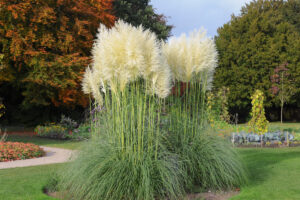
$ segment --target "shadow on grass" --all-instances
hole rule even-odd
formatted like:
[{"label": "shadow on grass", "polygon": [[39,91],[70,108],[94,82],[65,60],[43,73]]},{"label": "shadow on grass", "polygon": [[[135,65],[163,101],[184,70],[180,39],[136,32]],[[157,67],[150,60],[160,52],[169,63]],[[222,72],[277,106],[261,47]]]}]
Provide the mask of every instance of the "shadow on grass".
[{"label": "shadow on grass", "polygon": [[291,159],[299,158],[300,156],[300,148],[293,148],[279,149],[281,148],[273,149],[260,149],[259,148],[255,149],[239,150],[240,153],[243,159],[243,161],[247,169],[249,177],[249,181],[248,185],[255,185],[260,184],[266,180],[267,180],[269,176],[273,176],[275,174],[272,170],[278,163]]}]

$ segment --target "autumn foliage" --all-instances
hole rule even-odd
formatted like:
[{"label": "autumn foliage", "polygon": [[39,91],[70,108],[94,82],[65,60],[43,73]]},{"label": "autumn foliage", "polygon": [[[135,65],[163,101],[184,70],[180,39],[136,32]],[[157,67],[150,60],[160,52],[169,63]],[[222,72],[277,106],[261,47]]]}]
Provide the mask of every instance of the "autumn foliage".
[{"label": "autumn foliage", "polygon": [[12,89],[17,87],[24,97],[23,104],[64,106],[75,105],[85,106],[88,102],[86,98],[82,93],[80,84],[85,68],[90,63],[90,51],[92,47],[93,40],[100,22],[109,27],[114,24],[115,18],[111,13],[112,7],[112,0],[0,0],[0,85],[5,84],[13,85]]}]

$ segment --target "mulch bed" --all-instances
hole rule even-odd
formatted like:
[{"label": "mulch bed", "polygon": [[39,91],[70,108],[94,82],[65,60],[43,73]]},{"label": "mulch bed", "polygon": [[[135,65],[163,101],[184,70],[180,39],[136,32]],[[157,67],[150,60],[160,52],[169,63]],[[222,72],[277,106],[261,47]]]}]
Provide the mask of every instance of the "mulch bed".
[{"label": "mulch bed", "polygon": [[187,197],[188,200],[226,200],[240,193],[237,191],[230,191],[226,192],[220,191],[222,192],[209,192],[194,194],[189,194]]},{"label": "mulch bed", "polygon": [[8,135],[12,135],[25,136],[35,136],[38,134],[33,131],[10,131],[5,133]]}]

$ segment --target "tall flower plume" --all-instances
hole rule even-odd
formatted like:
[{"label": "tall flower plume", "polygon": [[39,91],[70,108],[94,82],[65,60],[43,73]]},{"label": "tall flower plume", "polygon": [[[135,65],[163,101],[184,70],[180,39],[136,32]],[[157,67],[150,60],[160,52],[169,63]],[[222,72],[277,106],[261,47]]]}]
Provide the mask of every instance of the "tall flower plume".
[{"label": "tall flower plume", "polygon": [[217,65],[217,53],[214,41],[208,38],[205,31],[200,30],[190,33],[188,37],[184,34],[177,38],[173,37],[168,43],[163,43],[162,46],[163,52],[171,68],[173,75],[174,79],[182,82],[199,81],[199,80],[204,81],[204,78],[206,83],[210,83],[212,81],[214,70]]},{"label": "tall flower plume", "polygon": [[163,98],[168,95],[171,85],[171,72],[167,63],[161,52],[160,43],[158,42],[155,34],[148,30],[144,30],[142,26],[136,27],[123,22],[124,21],[118,21],[110,30],[103,25],[100,25],[99,32],[98,34],[92,50],[92,59],[93,57],[92,69],[86,71],[85,78],[83,82],[83,88],[84,92],[93,94],[94,98],[100,98],[99,94],[100,88],[106,86],[114,92],[118,90],[122,91],[126,87],[128,83],[133,82],[140,78],[144,78],[150,87],[149,90],[151,90],[160,97]]}]

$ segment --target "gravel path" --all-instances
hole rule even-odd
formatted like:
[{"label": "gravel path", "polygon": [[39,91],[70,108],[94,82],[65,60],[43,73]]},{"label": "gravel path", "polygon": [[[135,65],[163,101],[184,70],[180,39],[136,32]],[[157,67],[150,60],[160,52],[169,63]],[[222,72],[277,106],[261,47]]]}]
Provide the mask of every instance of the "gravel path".
[{"label": "gravel path", "polygon": [[12,161],[6,162],[0,162],[0,169],[13,168],[20,167],[24,167],[42,165],[53,164],[58,163],[62,163],[70,161],[71,156],[77,151],[75,151],[64,149],[41,146],[41,148],[43,148],[46,153],[46,155],[42,157],[38,158],[23,160]]}]

